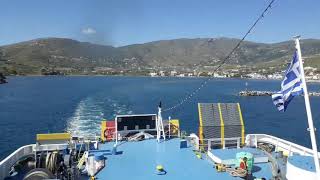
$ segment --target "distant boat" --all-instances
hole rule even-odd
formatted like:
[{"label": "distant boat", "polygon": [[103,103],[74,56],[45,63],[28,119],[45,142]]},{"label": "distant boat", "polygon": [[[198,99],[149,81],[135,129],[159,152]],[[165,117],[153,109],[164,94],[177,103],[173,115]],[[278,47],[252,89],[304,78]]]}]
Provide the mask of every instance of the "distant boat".
[{"label": "distant boat", "polygon": [[6,78],[1,72],[0,74],[0,84],[2,84],[7,83]]}]

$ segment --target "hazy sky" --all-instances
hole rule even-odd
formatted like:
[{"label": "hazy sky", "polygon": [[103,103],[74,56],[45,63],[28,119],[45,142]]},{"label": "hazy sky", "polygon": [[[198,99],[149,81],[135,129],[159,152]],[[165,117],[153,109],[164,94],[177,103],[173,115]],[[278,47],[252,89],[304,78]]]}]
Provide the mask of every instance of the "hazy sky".
[{"label": "hazy sky", "polygon": [[[240,38],[266,6],[270,0],[150,0],[37,0],[0,0],[0,45],[8,44],[43,37],[63,37],[103,44],[118,46],[130,44],[147,42],[156,40],[182,38],[215,37],[231,37]],[[320,38],[320,0],[277,0],[271,10],[248,38],[248,40],[260,42],[277,42],[291,39],[292,36],[299,34],[304,38]]]}]

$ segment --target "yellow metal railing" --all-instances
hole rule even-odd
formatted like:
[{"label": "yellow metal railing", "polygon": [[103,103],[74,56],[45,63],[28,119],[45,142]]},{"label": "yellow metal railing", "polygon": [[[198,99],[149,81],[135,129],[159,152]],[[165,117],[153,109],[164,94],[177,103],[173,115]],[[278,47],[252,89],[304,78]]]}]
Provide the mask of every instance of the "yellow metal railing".
[{"label": "yellow metal railing", "polygon": [[221,127],[220,125],[221,129],[221,146],[224,147],[225,147],[224,136],[225,135],[224,130],[224,122],[222,114],[221,105],[222,104],[218,103],[218,106],[220,118],[220,123]]},{"label": "yellow metal railing", "polygon": [[[203,126],[202,119],[201,106],[202,105],[198,104],[199,119],[199,125],[200,123],[199,130],[199,135],[200,139],[204,139],[203,134]],[[200,143],[201,144],[204,142],[201,140]]]},{"label": "yellow metal railing", "polygon": [[70,140],[71,138],[71,134],[69,133],[53,133],[49,134],[37,134],[36,139],[38,141],[42,141],[57,140]]},{"label": "yellow metal railing", "polygon": [[239,115],[240,117],[240,122],[242,127],[241,132],[241,138],[242,136],[241,144],[244,145],[245,141],[245,128],[243,119],[240,105],[241,104],[237,103]]}]

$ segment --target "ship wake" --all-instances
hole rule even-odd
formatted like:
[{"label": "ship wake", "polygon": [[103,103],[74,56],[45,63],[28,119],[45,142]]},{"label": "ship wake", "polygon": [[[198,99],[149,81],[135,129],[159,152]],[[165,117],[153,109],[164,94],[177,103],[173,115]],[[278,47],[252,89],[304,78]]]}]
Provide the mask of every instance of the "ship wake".
[{"label": "ship wake", "polygon": [[67,132],[70,132],[74,136],[81,136],[85,137],[92,136],[100,136],[100,128],[101,120],[106,119],[113,119],[118,114],[132,114],[132,111],[128,110],[128,105],[120,103],[121,101],[108,98],[103,98],[98,96],[96,97],[88,97],[80,101],[75,110],[72,117],[69,118],[67,122],[68,122],[67,127]]}]

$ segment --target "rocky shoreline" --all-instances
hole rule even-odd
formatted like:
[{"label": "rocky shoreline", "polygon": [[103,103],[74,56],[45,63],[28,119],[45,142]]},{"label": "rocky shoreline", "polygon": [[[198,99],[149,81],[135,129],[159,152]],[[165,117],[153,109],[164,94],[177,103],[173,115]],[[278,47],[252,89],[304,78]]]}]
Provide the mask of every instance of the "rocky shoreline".
[{"label": "rocky shoreline", "polygon": [[[274,91],[240,91],[239,94],[239,96],[270,96],[275,93],[277,92]],[[309,96],[320,96],[320,92],[309,92],[309,94],[308,92]]]},{"label": "rocky shoreline", "polygon": [[0,84],[2,84],[7,83],[6,78],[1,72],[0,74]]}]

